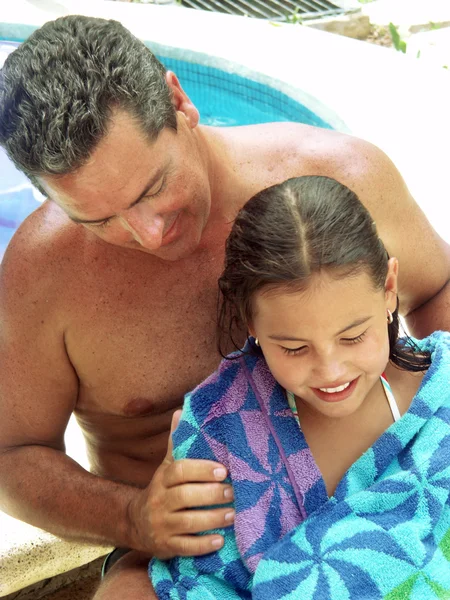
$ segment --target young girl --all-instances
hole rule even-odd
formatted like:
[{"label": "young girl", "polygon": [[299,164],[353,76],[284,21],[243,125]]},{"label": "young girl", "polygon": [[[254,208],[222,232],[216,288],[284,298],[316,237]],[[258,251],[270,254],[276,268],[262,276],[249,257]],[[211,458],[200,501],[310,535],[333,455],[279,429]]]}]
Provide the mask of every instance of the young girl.
[{"label": "young girl", "polygon": [[214,459],[226,466],[234,489],[235,526],[220,531],[226,540],[222,549],[207,556],[152,562],[148,571],[159,599],[230,599],[234,598],[324,600],[417,598],[421,600],[450,597],[450,334],[437,333],[420,342],[398,337],[397,284],[398,264],[396,258],[389,258],[368,212],[350,189],[327,177],[301,177],[270,188],[254,196],[239,213],[227,243],[225,269],[219,283],[222,296],[219,323],[222,333],[231,338],[237,329],[247,328],[250,336],[243,350],[228,357],[214,374],[187,397],[179,426],[174,435],[174,457]]}]

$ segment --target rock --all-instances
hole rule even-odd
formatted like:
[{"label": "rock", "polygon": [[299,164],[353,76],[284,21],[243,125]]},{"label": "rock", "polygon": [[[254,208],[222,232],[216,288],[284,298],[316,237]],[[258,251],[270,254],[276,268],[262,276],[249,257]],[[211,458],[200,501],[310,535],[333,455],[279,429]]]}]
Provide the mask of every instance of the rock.
[{"label": "rock", "polygon": [[337,17],[331,17],[305,22],[304,24],[311,27],[329,32],[338,34],[355,39],[366,39],[371,30],[370,20],[368,16],[360,14],[349,14]]}]

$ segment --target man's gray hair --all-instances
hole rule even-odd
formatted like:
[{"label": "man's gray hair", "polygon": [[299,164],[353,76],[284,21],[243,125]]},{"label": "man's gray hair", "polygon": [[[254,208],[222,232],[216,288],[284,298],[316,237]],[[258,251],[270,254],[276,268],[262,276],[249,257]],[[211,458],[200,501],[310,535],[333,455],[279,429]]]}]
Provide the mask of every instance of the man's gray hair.
[{"label": "man's gray hair", "polygon": [[165,69],[148,48],[117,21],[78,16],[67,16],[45,24],[31,35],[22,45],[8,56],[0,73],[0,142],[15,165],[39,187],[36,177],[48,174],[61,175],[73,172],[86,162],[106,132],[114,109],[124,109],[137,121],[150,140],[154,140],[162,129],[167,126],[176,130],[176,112],[172,102],[172,94],[165,80]]}]

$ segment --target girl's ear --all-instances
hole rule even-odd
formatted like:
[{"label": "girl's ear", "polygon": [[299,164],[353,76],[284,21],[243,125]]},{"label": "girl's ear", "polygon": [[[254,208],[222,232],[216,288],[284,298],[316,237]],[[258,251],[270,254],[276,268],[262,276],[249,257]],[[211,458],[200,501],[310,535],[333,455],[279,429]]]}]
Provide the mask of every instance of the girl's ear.
[{"label": "girl's ear", "polygon": [[388,260],[388,272],[386,276],[385,285],[385,292],[386,308],[390,310],[393,314],[397,307],[398,281],[398,262],[397,258],[393,257]]}]

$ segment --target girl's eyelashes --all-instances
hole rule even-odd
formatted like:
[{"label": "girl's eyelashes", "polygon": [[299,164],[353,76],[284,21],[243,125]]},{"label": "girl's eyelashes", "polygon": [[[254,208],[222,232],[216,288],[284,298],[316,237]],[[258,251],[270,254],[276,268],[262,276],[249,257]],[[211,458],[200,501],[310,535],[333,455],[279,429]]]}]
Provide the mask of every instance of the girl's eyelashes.
[{"label": "girl's eyelashes", "polygon": [[307,348],[306,346],[303,346],[293,349],[282,347],[283,352],[288,355],[296,355],[303,351],[306,347]]},{"label": "girl's eyelashes", "polygon": [[[308,347],[306,346],[302,346],[297,348],[291,349],[293,348],[287,348],[282,346],[281,348],[286,355],[294,356],[299,354]],[[348,344],[353,344],[360,343],[364,340],[367,330],[360,335],[353,338],[343,338],[340,340]]]},{"label": "girl's eyelashes", "polygon": [[343,341],[347,343],[353,344],[362,342],[366,334],[367,330],[360,334],[360,335],[353,338],[342,338],[342,342]]}]

